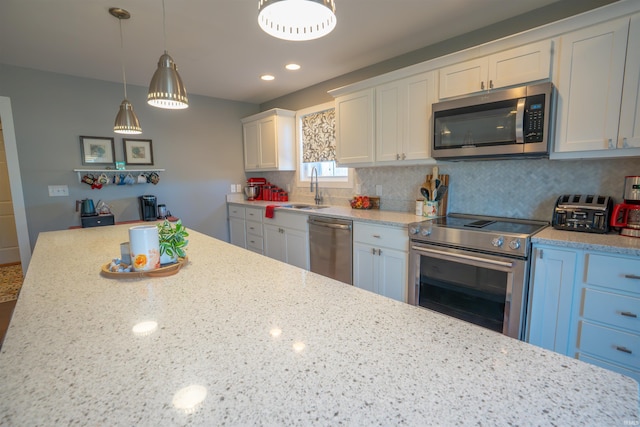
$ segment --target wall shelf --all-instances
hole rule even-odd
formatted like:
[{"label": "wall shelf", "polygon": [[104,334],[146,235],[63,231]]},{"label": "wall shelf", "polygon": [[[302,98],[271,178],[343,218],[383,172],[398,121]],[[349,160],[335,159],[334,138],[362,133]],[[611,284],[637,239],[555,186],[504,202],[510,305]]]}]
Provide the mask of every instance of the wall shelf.
[{"label": "wall shelf", "polygon": [[[73,172],[77,173],[78,181],[83,184],[82,179],[83,175],[90,174],[94,176],[96,180],[100,175],[105,174],[109,179],[109,185],[124,185],[122,184],[117,184],[113,182],[115,176],[122,174],[131,174],[136,180],[135,182],[129,185],[138,184],[137,179],[138,175],[142,173],[158,173],[166,171],[162,168],[131,169],[119,170],[113,169],[85,168],[73,169]],[[140,184],[146,184],[146,182]]]}]

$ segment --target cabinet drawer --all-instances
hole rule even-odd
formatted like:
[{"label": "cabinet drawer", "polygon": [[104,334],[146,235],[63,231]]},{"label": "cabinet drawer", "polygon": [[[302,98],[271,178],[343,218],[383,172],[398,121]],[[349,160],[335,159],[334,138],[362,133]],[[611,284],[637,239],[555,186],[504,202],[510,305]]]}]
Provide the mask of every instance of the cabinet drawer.
[{"label": "cabinet drawer", "polygon": [[243,207],[238,206],[234,205],[229,205],[228,207],[229,213],[229,217],[233,217],[238,218],[245,219],[245,208]]},{"label": "cabinet drawer", "polygon": [[254,236],[262,237],[263,235],[263,230],[262,223],[247,220],[246,223],[246,230],[247,234]]},{"label": "cabinet drawer", "polygon": [[634,379],[640,383],[640,370],[630,369],[625,368],[617,365],[606,362],[599,359],[588,356],[578,352],[577,359],[578,359],[591,364],[625,375]]},{"label": "cabinet drawer", "polygon": [[81,217],[81,223],[83,228],[96,227],[101,226],[114,225],[114,215],[100,215],[84,217]]},{"label": "cabinet drawer", "polygon": [[583,310],[583,317],[592,320],[609,324],[613,326],[629,329],[636,333],[640,333],[640,298],[635,298],[608,292],[603,292],[587,288],[585,290]]},{"label": "cabinet drawer", "polygon": [[256,236],[252,235],[247,235],[247,249],[249,249],[255,252],[263,253],[263,238],[261,237]]},{"label": "cabinet drawer", "polygon": [[373,225],[368,223],[354,222],[354,232],[353,239],[355,241],[376,246],[389,248],[407,252],[408,250],[408,233],[406,228],[392,227]]},{"label": "cabinet drawer", "polygon": [[308,215],[304,214],[295,213],[282,211],[276,209],[274,214],[274,218],[264,218],[263,223],[277,226],[289,229],[293,229],[303,231],[307,231],[308,227],[307,223]]},{"label": "cabinet drawer", "polygon": [[255,208],[245,208],[245,212],[246,210],[245,216],[246,220],[256,221],[261,223],[264,215],[264,211],[263,209]]},{"label": "cabinet drawer", "polygon": [[636,258],[626,258],[618,256],[612,256],[587,253],[587,261],[586,281],[587,283],[640,294],[640,259]]},{"label": "cabinet drawer", "polygon": [[640,336],[635,334],[628,333],[617,330],[596,325],[586,321],[582,321],[579,342],[579,350],[596,356],[629,366],[640,366]]}]

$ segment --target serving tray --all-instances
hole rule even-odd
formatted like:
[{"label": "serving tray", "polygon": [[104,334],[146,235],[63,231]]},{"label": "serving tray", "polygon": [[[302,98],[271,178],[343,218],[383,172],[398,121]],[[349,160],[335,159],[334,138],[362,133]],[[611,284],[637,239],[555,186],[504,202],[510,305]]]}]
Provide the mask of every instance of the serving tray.
[{"label": "serving tray", "polygon": [[102,266],[101,272],[105,277],[123,279],[143,277],[164,277],[174,275],[188,262],[188,256],[183,258],[178,258],[178,262],[156,269],[147,271],[115,272],[109,271],[109,267],[112,262],[107,263]]}]

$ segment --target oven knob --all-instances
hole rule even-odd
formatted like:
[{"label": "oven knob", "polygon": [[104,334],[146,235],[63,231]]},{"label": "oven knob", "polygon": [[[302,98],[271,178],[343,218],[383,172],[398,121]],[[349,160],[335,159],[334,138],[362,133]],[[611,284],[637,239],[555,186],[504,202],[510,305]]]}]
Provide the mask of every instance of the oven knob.
[{"label": "oven knob", "polygon": [[431,233],[431,228],[424,228],[426,229],[421,229],[421,235],[424,236],[429,236]]},{"label": "oven knob", "polygon": [[509,247],[514,250],[516,250],[520,248],[521,244],[520,239],[516,239],[509,242]]},{"label": "oven knob", "polygon": [[408,232],[409,230],[409,234],[415,235],[416,233],[417,235],[420,229],[419,226],[410,226]]},{"label": "oven knob", "polygon": [[492,238],[491,244],[495,247],[500,247],[502,246],[504,242],[504,237],[502,236],[500,236],[493,239]]}]

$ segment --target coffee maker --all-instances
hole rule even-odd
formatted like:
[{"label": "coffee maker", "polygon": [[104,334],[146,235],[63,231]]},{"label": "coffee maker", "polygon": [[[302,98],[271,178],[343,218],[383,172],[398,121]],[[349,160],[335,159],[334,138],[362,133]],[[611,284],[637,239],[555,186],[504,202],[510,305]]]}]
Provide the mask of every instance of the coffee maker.
[{"label": "coffee maker", "polygon": [[157,200],[156,196],[152,195],[144,195],[140,196],[139,195],[140,211],[141,220],[146,221],[155,221],[157,218]]},{"label": "coffee maker", "polygon": [[640,176],[626,176],[623,196],[624,202],[615,206],[611,218],[611,227],[621,227],[620,235],[640,238]]}]

